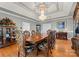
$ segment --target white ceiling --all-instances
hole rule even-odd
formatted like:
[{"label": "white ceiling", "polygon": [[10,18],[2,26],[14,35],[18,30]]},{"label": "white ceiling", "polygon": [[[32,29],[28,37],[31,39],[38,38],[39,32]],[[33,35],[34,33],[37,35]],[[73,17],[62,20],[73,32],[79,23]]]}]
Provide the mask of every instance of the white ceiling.
[{"label": "white ceiling", "polygon": [[[38,17],[40,14],[38,6],[39,6],[40,2],[1,2],[0,5],[0,11],[3,12],[8,13],[13,15],[20,16],[25,18],[29,18],[35,21],[39,21]],[[75,3],[71,2],[45,2],[47,8],[45,14],[48,18],[47,17],[46,21],[50,20],[54,20],[52,19],[57,18],[67,16],[72,15],[76,5],[76,1]]]},{"label": "white ceiling", "polygon": [[[19,4],[22,4],[34,12],[38,14],[40,14],[39,7],[40,3],[38,2],[34,2],[30,3],[29,3],[24,2]],[[46,14],[48,14],[52,12],[54,12],[58,10],[59,10],[58,5],[58,3],[56,1],[55,3],[49,2],[51,3],[48,2],[44,4],[46,4],[47,11],[46,9]],[[62,2],[61,5],[62,7]],[[55,8],[52,8],[53,7]]]}]

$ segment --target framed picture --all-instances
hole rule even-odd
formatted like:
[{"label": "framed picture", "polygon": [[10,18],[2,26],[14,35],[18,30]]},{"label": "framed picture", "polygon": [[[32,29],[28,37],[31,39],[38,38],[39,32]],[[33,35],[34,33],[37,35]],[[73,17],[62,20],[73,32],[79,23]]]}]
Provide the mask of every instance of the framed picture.
[{"label": "framed picture", "polygon": [[41,32],[41,25],[36,25],[36,30],[37,32]]},{"label": "framed picture", "polygon": [[65,27],[65,22],[64,21],[61,21],[57,22],[57,28],[60,29],[64,29]]}]

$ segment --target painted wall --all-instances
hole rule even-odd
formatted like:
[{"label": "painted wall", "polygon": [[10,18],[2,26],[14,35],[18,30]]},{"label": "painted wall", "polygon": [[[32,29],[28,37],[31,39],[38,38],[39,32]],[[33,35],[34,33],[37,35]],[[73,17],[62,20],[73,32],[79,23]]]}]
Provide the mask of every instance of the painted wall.
[{"label": "painted wall", "polygon": [[[42,24],[42,25],[47,24],[51,25],[50,26],[52,30],[61,31],[69,33],[68,34],[68,36],[67,36],[69,39],[73,37],[74,35],[74,30],[73,25],[74,27],[73,18],[71,17],[67,17],[69,18],[64,18],[52,21],[53,22],[50,22]],[[61,22],[64,21],[65,23],[65,28],[63,29],[58,29],[57,26],[57,22]],[[45,25],[46,26],[42,26],[45,27],[49,28],[49,26]],[[43,33],[45,31],[42,31],[46,29],[42,29],[41,33],[42,32]]]}]

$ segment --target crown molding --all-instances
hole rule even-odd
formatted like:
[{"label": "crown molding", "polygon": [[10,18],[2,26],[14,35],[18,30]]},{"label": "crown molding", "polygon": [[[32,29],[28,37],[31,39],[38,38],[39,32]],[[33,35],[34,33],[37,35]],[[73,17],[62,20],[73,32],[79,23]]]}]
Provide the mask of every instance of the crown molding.
[{"label": "crown molding", "polygon": [[0,7],[0,10],[4,12],[5,13],[6,12],[14,16],[15,16],[15,15],[26,19],[30,19],[32,21],[37,22],[39,21],[30,17],[26,16],[23,15],[10,10],[6,9],[2,7]]},{"label": "crown molding", "polygon": [[[55,21],[59,21],[59,20],[71,18],[73,21],[73,16],[71,16],[67,15],[69,16],[65,16],[54,18],[52,18],[47,21],[39,22],[41,24],[46,23],[50,23]],[[54,20],[51,20],[52,19]]]}]

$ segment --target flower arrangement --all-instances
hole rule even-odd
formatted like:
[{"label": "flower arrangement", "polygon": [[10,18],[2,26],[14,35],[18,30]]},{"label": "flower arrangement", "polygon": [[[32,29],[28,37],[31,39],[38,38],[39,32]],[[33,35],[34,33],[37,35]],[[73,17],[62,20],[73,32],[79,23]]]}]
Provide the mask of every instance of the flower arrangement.
[{"label": "flower arrangement", "polygon": [[13,21],[6,17],[5,19],[4,17],[1,21],[0,19],[0,26],[15,26],[15,23]]}]

